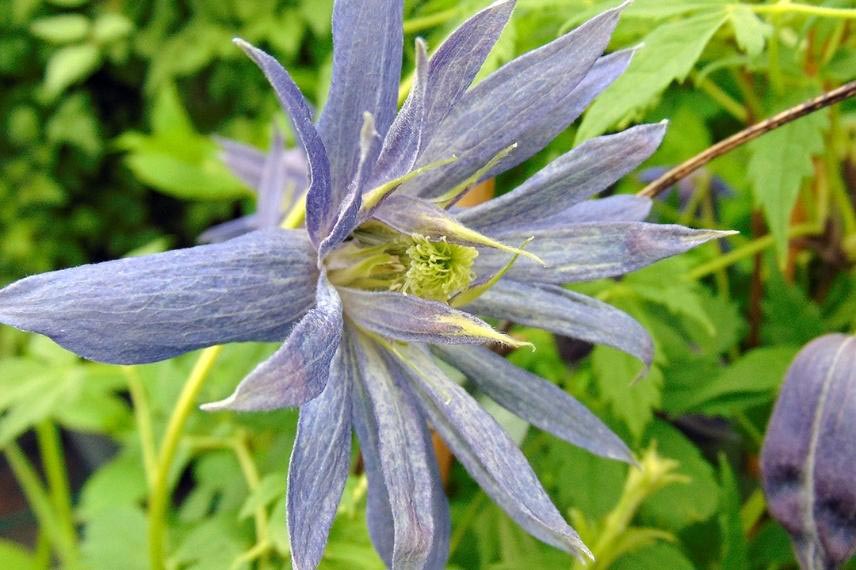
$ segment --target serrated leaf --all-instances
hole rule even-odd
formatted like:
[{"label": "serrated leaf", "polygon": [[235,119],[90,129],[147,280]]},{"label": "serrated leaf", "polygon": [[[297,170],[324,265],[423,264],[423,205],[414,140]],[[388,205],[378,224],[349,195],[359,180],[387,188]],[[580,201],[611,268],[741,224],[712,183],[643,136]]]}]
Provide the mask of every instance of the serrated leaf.
[{"label": "serrated leaf", "polygon": [[760,55],[763,51],[765,43],[765,38],[769,34],[770,26],[764,23],[749,7],[742,5],[733,5],[729,11],[729,20],[733,28],[738,46],[749,55],[753,57]]},{"label": "serrated leaf", "polygon": [[597,98],[585,115],[578,131],[576,139],[577,144],[603,133],[634,112],[647,106],[674,80],[682,81],[689,73],[710,39],[727,18],[726,11],[720,7],[682,20],[667,23],[655,29],[643,39],[643,46],[634,57],[627,71]]},{"label": "serrated leaf", "polygon": [[88,18],[81,14],[61,14],[59,15],[39,18],[33,21],[30,26],[30,32],[35,36],[44,41],[56,44],[65,44],[79,41],[84,39],[89,32],[91,23]]},{"label": "serrated leaf", "polygon": [[591,359],[593,374],[600,394],[617,418],[621,419],[637,440],[653,417],[653,409],[660,405],[663,379],[658,367],[654,366],[646,377],[636,382],[632,382],[640,374],[640,364],[636,359],[622,352],[599,344],[593,351]]},{"label": "serrated leaf", "polygon": [[88,77],[99,65],[101,57],[98,47],[92,44],[79,44],[61,48],[52,55],[47,64],[44,84],[46,94],[52,100],[71,85]]},{"label": "serrated leaf", "polygon": [[[814,175],[813,157],[824,150],[823,134],[828,122],[828,114],[822,110],[780,127],[750,143],[749,148],[751,154],[747,172],[756,201],[764,213],[770,231],[774,237],[780,263],[786,260],[788,239],[787,234],[792,211],[804,179]],[[797,101],[809,98],[804,93]]]},{"label": "serrated leaf", "polygon": [[633,289],[638,295],[651,302],[662,305],[675,315],[683,316],[698,323],[711,335],[716,332],[716,328],[711,319],[706,313],[701,295],[691,284],[676,282],[673,279],[672,283],[662,282],[658,286],[639,284],[634,284]]}]

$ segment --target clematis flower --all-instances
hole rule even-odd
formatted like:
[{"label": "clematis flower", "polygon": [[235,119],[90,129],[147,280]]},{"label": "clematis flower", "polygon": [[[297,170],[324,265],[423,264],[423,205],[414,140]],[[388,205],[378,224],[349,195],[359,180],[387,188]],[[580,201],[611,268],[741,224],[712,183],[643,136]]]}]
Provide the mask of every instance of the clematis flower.
[{"label": "clematis flower", "polygon": [[778,519],[790,534],[802,568],[806,570],[822,570],[838,568],[856,552],[856,480],[853,475],[856,447],[853,436],[856,416],[856,337],[839,334],[829,334],[814,340],[801,350],[789,369],[768,426],[762,451],[763,484],[771,514]]},{"label": "clematis flower", "polygon": [[486,394],[530,423],[604,457],[632,461],[630,451],[601,421],[559,388],[510,364],[484,346],[497,342],[519,347],[520,342],[495,330],[475,314],[504,319],[619,348],[650,363],[651,339],[631,317],[601,302],[563,289],[561,283],[620,275],[726,234],[720,232],[642,223],[651,205],[647,199],[625,196],[588,201],[647,158],[659,144],[666,125],[644,125],[589,141],[557,159],[509,194],[468,210],[453,207],[465,189],[530,157],[568,126],[597,94],[621,74],[633,55],[628,50],[601,57],[622,9],[609,10],[550,43],[512,61],[474,86],[470,85],[511,14],[513,0],[498,1],[467,20],[429,56],[423,41],[416,42],[416,80],[400,112],[396,107],[402,52],[401,0],[336,1],[333,14],[334,58],[329,100],[316,125],[298,88],[274,58],[242,41],[236,42],[265,73],[293,124],[308,165],[305,230],[262,229],[222,243],[58,271],[24,279],[0,291],[0,322],[46,335],[88,359],[121,363],[151,362],[214,344],[244,341],[284,341],[280,348],[246,377],[229,398],[204,406],[207,410],[266,410],[299,405],[299,424],[288,473],[287,518],[294,568],[313,568],[319,563],[348,473],[352,431],[358,436],[368,479],[367,518],[370,535],[383,560],[392,568],[442,568],[448,555],[449,514],[427,428],[436,430],[476,481],[520,525],[542,541],[582,557],[590,553],[553,504],[521,452],[492,417],[442,371],[438,359],[458,369]]},{"label": "clematis flower", "polygon": [[263,228],[278,227],[286,214],[292,210],[304,197],[308,186],[305,158],[301,150],[285,148],[281,134],[275,129],[270,151],[266,154],[251,146],[225,138],[218,138],[222,159],[231,172],[256,192],[257,211],[252,214],[211,227],[199,236],[199,241],[205,243],[221,242]]}]

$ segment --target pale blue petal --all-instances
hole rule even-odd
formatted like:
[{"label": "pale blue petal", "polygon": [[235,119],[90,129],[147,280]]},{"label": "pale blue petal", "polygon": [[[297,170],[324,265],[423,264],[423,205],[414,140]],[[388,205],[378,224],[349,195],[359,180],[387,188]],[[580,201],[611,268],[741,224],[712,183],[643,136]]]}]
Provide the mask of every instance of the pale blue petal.
[{"label": "pale blue petal", "polygon": [[357,363],[351,343],[347,337],[342,339],[339,350],[332,364],[329,380],[321,395],[301,407],[295,441],[289,465],[287,496],[287,519],[292,558],[292,566],[295,570],[314,569],[320,562],[348,475],[351,458],[351,391],[357,375]]},{"label": "pale blue petal", "polygon": [[583,448],[597,455],[630,463],[634,461],[631,451],[612,431],[583,405],[555,385],[515,366],[502,357],[487,349],[480,347],[438,346],[433,348],[441,358],[459,370],[476,384],[486,394],[505,408],[532,424],[572,444]]},{"label": "pale blue petal", "polygon": [[229,240],[251,232],[261,227],[256,213],[245,216],[210,227],[198,236],[199,243],[217,243]]},{"label": "pale blue petal", "polygon": [[[576,224],[562,229],[498,232],[492,236],[506,243],[519,243],[530,237],[535,238],[525,249],[542,259],[547,265],[540,265],[527,258],[520,258],[507,274],[511,278],[521,281],[539,281],[558,284],[596,279],[624,274],[646,266],[661,259],[684,252],[706,242],[734,234],[730,232],[691,229],[683,226],[632,222],[599,223]],[[508,254],[483,247],[475,264],[477,274],[488,274],[499,270],[507,261]]]},{"label": "pale blue petal", "polygon": [[51,337],[59,344],[86,358],[112,363],[131,364],[161,360],[203,347],[230,342],[253,341],[280,341],[286,337],[294,324],[312,305],[317,274],[313,252],[303,231],[267,230],[252,233],[221,244],[205,245],[153,255],[94,264],[28,277],[0,290],[0,322]]},{"label": "pale blue petal", "polygon": [[317,397],[325,388],[330,372],[331,363],[341,340],[343,326],[342,303],[335,289],[322,274],[318,281],[316,303],[303,317],[280,348],[268,359],[257,366],[238,386],[231,396],[221,401],[202,405],[206,411],[230,410],[241,411],[271,410],[301,405]]},{"label": "pale blue petal", "polygon": [[266,156],[258,191],[256,215],[260,227],[278,227],[283,216],[283,202],[287,200],[286,191],[294,192],[293,188],[287,188],[288,179],[282,135],[275,129],[270,152]]},{"label": "pale blue petal", "polygon": [[544,329],[554,333],[598,344],[604,344],[621,350],[637,358],[647,366],[651,364],[653,353],[652,339],[645,329],[629,315],[607,304],[590,297],[552,285],[530,285],[505,278],[500,281],[483,295],[467,306],[467,310],[484,316],[508,320],[523,325]]},{"label": "pale blue petal", "polygon": [[[235,41],[261,69],[273,87],[284,109],[290,118],[296,133],[306,154],[309,174],[309,188],[307,196],[307,205],[306,226],[312,243],[317,247],[330,230],[334,221],[339,200],[334,196],[331,187],[330,166],[324,145],[312,122],[311,111],[299,89],[285,70],[273,57],[241,40]],[[352,144],[359,139],[356,135],[348,144]]]},{"label": "pale blue petal", "polygon": [[627,194],[622,194],[599,199],[585,201],[574,206],[565,211],[538,222],[537,229],[553,228],[558,229],[573,224],[601,222],[641,222],[649,215],[652,205],[652,200],[646,197]]},{"label": "pale blue petal", "polygon": [[359,160],[358,141],[365,111],[375,116],[377,131],[384,137],[396,113],[403,44],[401,0],[336,0],[333,11],[333,62],[332,79],[326,104],[321,115],[318,128],[330,158],[332,182],[333,203],[338,205],[343,199],[348,185],[355,176]]},{"label": "pale blue petal", "polygon": [[553,161],[511,192],[477,206],[463,210],[458,219],[467,226],[478,231],[483,231],[501,225],[504,231],[514,229],[523,229],[536,224],[540,220],[564,211],[609,187],[649,157],[659,145],[665,133],[666,124],[662,123],[634,127],[613,135],[609,135],[592,139]]},{"label": "pale blue petal", "polygon": [[490,415],[484,410],[459,386],[447,378],[425,351],[411,345],[395,349],[406,364],[411,386],[428,418],[458,459],[487,494],[527,531],[540,540],[571,553],[591,556],[575,531],[567,524],[546,493],[520,450]]}]

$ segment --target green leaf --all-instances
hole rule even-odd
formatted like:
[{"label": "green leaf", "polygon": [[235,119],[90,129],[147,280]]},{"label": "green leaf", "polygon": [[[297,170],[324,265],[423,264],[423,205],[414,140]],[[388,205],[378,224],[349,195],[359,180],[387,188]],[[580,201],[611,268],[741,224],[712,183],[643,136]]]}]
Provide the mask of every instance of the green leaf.
[{"label": "green leaf", "polygon": [[47,64],[44,86],[46,94],[49,99],[53,99],[71,85],[88,77],[98,66],[101,60],[101,55],[98,47],[92,44],[79,44],[61,48],[52,55]]},{"label": "green leaf", "polygon": [[101,512],[91,520],[84,530],[84,538],[81,548],[84,560],[85,567],[91,570],[148,570],[149,564],[147,556],[147,525],[145,516],[139,507],[131,506],[122,506]]},{"label": "green leaf", "polygon": [[704,459],[698,449],[679,431],[664,421],[656,420],[646,433],[646,441],[657,441],[657,450],[662,456],[677,460],[680,464],[679,472],[690,479],[689,484],[673,484],[659,491],[644,502],[640,510],[640,517],[646,525],[666,529],[679,530],[692,524],[707,520],[716,513],[719,502],[719,487],[710,464]]},{"label": "green leaf", "polygon": [[742,5],[733,5],[729,10],[729,20],[734,30],[735,36],[738,46],[749,55],[753,57],[760,55],[763,51],[766,37],[770,32],[770,26],[764,23],[749,7]]},{"label": "green leaf", "polygon": [[720,454],[719,460],[722,497],[721,512],[719,516],[719,521],[722,538],[722,567],[731,570],[748,570],[748,546],[743,532],[740,514],[741,502],[740,494],[734,474],[724,455]]},{"label": "green leaf", "polygon": [[620,351],[604,346],[595,346],[591,359],[593,373],[599,393],[608,404],[615,416],[623,421],[634,437],[638,439],[653,417],[653,409],[660,405],[663,379],[659,369],[655,365],[645,379],[634,382],[640,372],[640,363],[634,358]]},{"label": "green leaf", "polygon": [[251,546],[238,533],[240,527],[235,524],[233,516],[229,515],[221,516],[196,524],[180,544],[173,555],[174,560],[183,568],[202,570],[241,570],[249,567],[247,563],[236,565],[234,563],[241,553]]},{"label": "green leaf", "polygon": [[120,453],[108,462],[102,465],[86,482],[82,490],[78,513],[84,521],[93,521],[116,509],[129,508],[146,496],[147,486],[141,455],[137,450],[125,447]]},{"label": "green leaf", "polygon": [[711,319],[707,314],[703,302],[703,297],[699,294],[699,289],[689,284],[674,280],[669,282],[661,281],[659,285],[650,285],[638,283],[633,285],[633,289],[638,295],[647,300],[662,305],[674,314],[686,317],[701,325],[705,330],[712,335],[716,332],[716,328]]},{"label": "green leaf", "polygon": [[133,29],[133,23],[121,13],[112,12],[108,12],[100,15],[96,20],[93,29],[93,38],[97,43],[102,45],[112,43],[129,35]]},{"label": "green leaf", "polygon": [[126,159],[127,165],[138,179],[165,194],[184,199],[195,200],[215,200],[237,198],[247,196],[247,191],[213,156],[201,164],[194,164],[165,153],[139,153],[130,155]]},{"label": "green leaf", "polygon": [[33,21],[30,26],[30,32],[35,36],[44,41],[56,44],[63,44],[81,41],[86,37],[90,29],[90,22],[88,18],[81,14],[63,14],[59,15],[39,18]]},{"label": "green leaf", "polygon": [[39,567],[33,555],[20,545],[14,542],[3,539],[0,539],[0,558],[3,562],[3,566],[4,570],[35,570]]},{"label": "green leaf", "polygon": [[687,76],[712,36],[726,20],[726,13],[721,7],[685,19],[668,23],[657,28],[643,39],[643,46],[634,57],[627,71],[598,97],[588,110],[580,126],[576,139],[577,144],[603,133],[633,113],[646,107],[674,80],[682,81]]},{"label": "green leaf", "polygon": [[284,495],[285,491],[285,486],[284,481],[281,475],[277,473],[271,473],[262,478],[257,488],[247,499],[241,508],[238,517],[242,520],[253,515],[258,508],[262,507],[266,507],[278,498]]},{"label": "green leaf", "polygon": [[694,570],[694,566],[677,547],[669,544],[657,543],[624,556],[611,566],[612,570]]},{"label": "green leaf", "polygon": [[[748,145],[751,154],[747,172],[756,201],[764,213],[770,231],[774,237],[780,263],[786,260],[788,239],[787,234],[792,212],[804,179],[812,176],[814,172],[812,157],[822,152],[824,148],[823,133],[828,125],[828,114],[822,110],[780,127],[766,134]],[[807,99],[809,95],[804,92],[795,102]]]}]

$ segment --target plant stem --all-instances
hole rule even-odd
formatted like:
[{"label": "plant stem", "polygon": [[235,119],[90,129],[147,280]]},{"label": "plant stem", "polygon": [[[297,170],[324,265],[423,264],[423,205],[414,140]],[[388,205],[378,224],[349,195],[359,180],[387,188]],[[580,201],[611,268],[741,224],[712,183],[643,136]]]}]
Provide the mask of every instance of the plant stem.
[{"label": "plant stem", "polygon": [[122,366],[126,378],[134,412],[135,420],[139,434],[144,463],[146,479],[149,490],[153,488],[155,470],[157,465],[156,452],[149,405],[144,387],[135,368],[131,366]]},{"label": "plant stem", "polygon": [[161,446],[151,492],[148,509],[148,532],[150,563],[152,570],[165,570],[166,513],[170,494],[170,475],[184,427],[199,394],[223,347],[218,345],[203,350],[184,386],[172,414]]},{"label": "plant stem", "polygon": [[[242,431],[237,434],[231,446],[236,456],[248,487],[250,495],[258,489],[260,482],[260,478],[258,470],[247,445],[247,434]],[[270,546],[267,522],[267,515],[264,505],[260,504],[255,510],[254,517],[257,545],[252,550],[255,557],[259,558],[259,570],[262,570],[267,567],[267,550]],[[266,545],[267,549],[263,549],[261,545]]]},{"label": "plant stem", "polygon": [[59,432],[55,424],[49,420],[44,420],[36,425],[35,430],[43,467],[47,480],[50,498],[59,521],[65,540],[77,550],[77,539],[69,484],[65,459]]},{"label": "plant stem", "polygon": [[[728,253],[714,259],[697,267],[688,273],[689,280],[698,280],[708,275],[754,255],[774,245],[774,238],[770,233],[748,243]],[[801,224],[790,228],[787,236],[791,238],[822,233],[816,224]]]},{"label": "plant stem", "polygon": [[70,541],[63,531],[61,522],[56,515],[51,500],[36,471],[22,450],[16,443],[12,442],[7,445],[3,452],[38,522],[41,529],[51,543],[64,568],[73,569],[79,567],[76,545]]},{"label": "plant stem", "polygon": [[820,109],[856,95],[856,81],[852,81],[808,101],[803,102],[772,117],[755,124],[729,137],[710,147],[669,171],[642,189],[637,195],[653,198],[714,159],[772,130]]},{"label": "plant stem", "polygon": [[403,33],[408,34],[428,29],[446,22],[457,16],[460,12],[460,9],[456,7],[425,16],[410,19],[403,22]]},{"label": "plant stem", "polygon": [[696,77],[694,81],[695,85],[704,92],[730,114],[735,118],[742,123],[746,123],[749,116],[749,113],[744,105],[735,99],[720,87],[713,81],[707,77]]},{"label": "plant stem", "polygon": [[780,2],[775,4],[761,5],[756,5],[740,4],[756,13],[777,14],[782,14],[795,13],[823,17],[851,19],[856,19],[856,9],[838,8],[817,6],[805,4],[786,2]]}]

